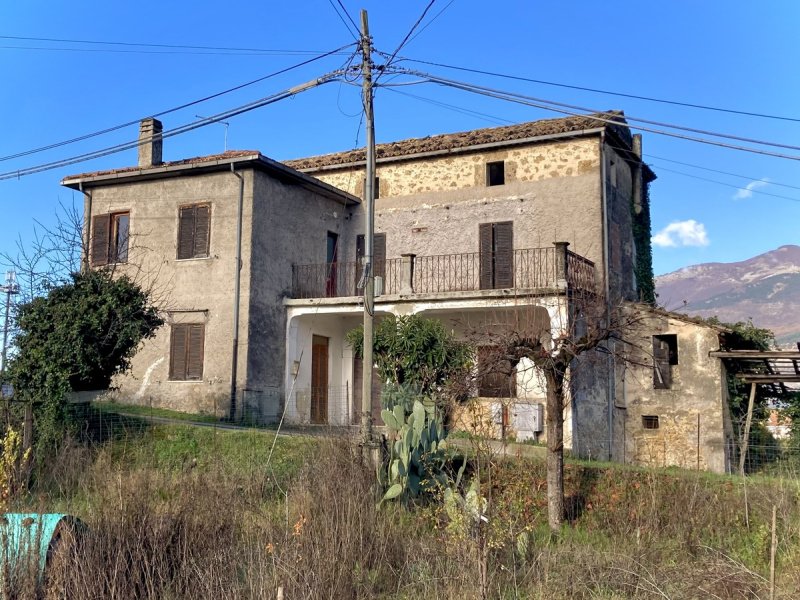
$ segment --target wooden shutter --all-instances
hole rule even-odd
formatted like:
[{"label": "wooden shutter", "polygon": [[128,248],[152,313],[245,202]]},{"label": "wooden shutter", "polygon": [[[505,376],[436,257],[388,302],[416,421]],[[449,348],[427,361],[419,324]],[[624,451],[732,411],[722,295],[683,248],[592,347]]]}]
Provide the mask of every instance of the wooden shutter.
[{"label": "wooden shutter", "polygon": [[192,257],[204,257],[208,256],[209,252],[210,224],[210,205],[198,205],[194,207],[195,211],[194,219],[194,239]]},{"label": "wooden shutter", "polygon": [[500,289],[513,287],[514,275],[513,226],[513,222],[512,221],[494,223],[494,287]]},{"label": "wooden shutter", "polygon": [[373,276],[385,277],[386,269],[386,233],[375,233],[373,239]]},{"label": "wooden shutter", "polygon": [[188,347],[186,364],[186,379],[202,379],[203,372],[204,352],[204,324],[192,324],[188,326]]},{"label": "wooden shutter", "polygon": [[493,266],[493,223],[483,223],[479,225],[479,279],[480,289],[491,289],[494,287]]},{"label": "wooden shutter", "polygon": [[510,362],[502,358],[499,348],[494,346],[482,346],[478,349],[478,376],[477,381],[479,397],[508,398],[516,397],[516,371],[511,366]]},{"label": "wooden shutter", "polygon": [[101,215],[97,215],[92,218],[91,262],[93,266],[100,266],[107,265],[109,261],[110,235],[111,229],[111,219],[110,214],[105,214]]},{"label": "wooden shutter", "polygon": [[169,376],[171,380],[181,380],[186,379],[186,362],[188,335],[188,325],[172,325],[170,348],[170,374]]},{"label": "wooden shutter", "polygon": [[195,206],[180,207],[179,214],[178,253],[177,259],[187,259],[193,257],[194,247],[195,211]]},{"label": "wooden shutter", "polygon": [[671,373],[669,344],[657,337],[653,337],[653,360],[654,364],[653,383],[655,389],[669,389],[671,386]]}]

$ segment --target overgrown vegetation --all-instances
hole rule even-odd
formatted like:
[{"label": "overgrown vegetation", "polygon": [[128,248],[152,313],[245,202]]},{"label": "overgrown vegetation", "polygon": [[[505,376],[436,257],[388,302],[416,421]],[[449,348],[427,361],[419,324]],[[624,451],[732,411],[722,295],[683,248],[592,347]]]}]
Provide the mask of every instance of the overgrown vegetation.
[{"label": "overgrown vegetation", "polygon": [[107,389],[115,375],[126,371],[140,342],[153,336],[163,322],[147,293],[126,276],[100,270],[72,274],[70,282],[51,289],[48,294],[18,306],[15,321],[17,332],[15,339],[16,352],[9,362],[7,376],[14,388],[16,402],[34,407],[36,447],[43,453],[53,449],[69,430],[71,425],[68,395],[72,392]]},{"label": "overgrown vegetation", "polygon": [[[771,508],[778,506],[777,598],[793,599],[800,588],[799,491],[796,481],[751,480],[745,492],[743,479],[694,473],[568,462],[565,468],[568,523],[557,543],[551,541],[547,519],[544,462],[496,459],[493,469],[472,469],[469,481],[479,480],[482,496],[465,491],[462,509],[444,502],[409,508],[394,503],[378,508],[373,473],[361,465],[359,456],[347,439],[280,438],[268,462],[273,436],[270,432],[231,432],[185,426],[156,426],[120,419],[102,425],[106,440],[93,447],[64,446],[29,494],[17,499],[14,509],[61,509],[79,516],[89,529],[80,542],[62,548],[42,590],[23,576],[7,596],[21,598],[119,598],[268,599],[282,591],[285,598],[482,598],[540,598],[754,598],[767,597]],[[477,545],[474,513],[485,516],[485,546]]]}]

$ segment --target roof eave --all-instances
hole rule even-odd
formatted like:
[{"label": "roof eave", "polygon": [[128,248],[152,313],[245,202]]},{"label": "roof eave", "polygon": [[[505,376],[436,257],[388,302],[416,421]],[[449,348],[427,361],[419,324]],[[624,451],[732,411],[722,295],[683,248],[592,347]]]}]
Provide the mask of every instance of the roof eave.
[{"label": "roof eave", "polygon": [[222,158],[206,161],[182,164],[165,164],[151,167],[94,175],[65,177],[60,185],[78,190],[84,187],[95,187],[120,183],[130,183],[214,171],[220,171],[234,168],[238,165],[260,169],[269,173],[281,180],[291,182],[316,191],[327,197],[347,205],[360,204],[359,198],[256,152],[248,155]]}]

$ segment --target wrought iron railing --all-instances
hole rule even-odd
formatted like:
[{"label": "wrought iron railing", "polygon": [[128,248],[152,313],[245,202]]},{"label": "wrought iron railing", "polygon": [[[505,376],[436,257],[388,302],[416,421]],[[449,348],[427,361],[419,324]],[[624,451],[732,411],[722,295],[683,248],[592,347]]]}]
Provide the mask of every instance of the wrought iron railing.
[{"label": "wrought iron railing", "polygon": [[[505,254],[497,253],[488,255],[477,252],[424,256],[407,256],[375,262],[373,273],[383,279],[383,295],[391,295],[403,293],[430,294],[498,289],[513,289],[524,290],[554,288],[567,284],[574,289],[595,291],[595,263],[567,250],[557,247],[521,249]],[[362,277],[362,266],[357,261],[322,264],[293,265],[292,294],[294,298],[348,297],[360,295],[362,291],[358,286]],[[504,268],[503,277],[499,276],[501,263]]]}]

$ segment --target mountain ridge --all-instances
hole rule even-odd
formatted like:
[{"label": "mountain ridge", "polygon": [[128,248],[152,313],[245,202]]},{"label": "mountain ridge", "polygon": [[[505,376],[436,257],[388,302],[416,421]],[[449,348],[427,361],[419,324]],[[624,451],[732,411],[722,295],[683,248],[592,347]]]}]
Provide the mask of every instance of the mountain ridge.
[{"label": "mountain ridge", "polygon": [[704,263],[688,266],[655,278],[659,304],[670,310],[677,312],[705,317],[715,316],[726,322],[732,322],[752,320],[755,325],[773,330],[779,343],[794,347],[794,343],[800,340],[800,245],[783,245],[778,248],[742,261],[728,263],[718,262]]}]

